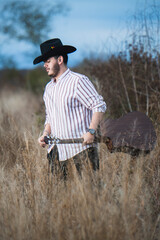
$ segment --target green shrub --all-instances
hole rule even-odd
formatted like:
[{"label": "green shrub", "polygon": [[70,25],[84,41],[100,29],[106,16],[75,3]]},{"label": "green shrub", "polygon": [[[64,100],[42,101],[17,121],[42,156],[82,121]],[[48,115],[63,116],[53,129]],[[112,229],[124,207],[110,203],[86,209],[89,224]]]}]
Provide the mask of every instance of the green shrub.
[{"label": "green shrub", "polygon": [[38,68],[28,71],[26,78],[28,80],[26,81],[27,87],[28,89],[37,94],[41,94],[44,90],[45,86],[49,80],[46,74],[42,68]]}]

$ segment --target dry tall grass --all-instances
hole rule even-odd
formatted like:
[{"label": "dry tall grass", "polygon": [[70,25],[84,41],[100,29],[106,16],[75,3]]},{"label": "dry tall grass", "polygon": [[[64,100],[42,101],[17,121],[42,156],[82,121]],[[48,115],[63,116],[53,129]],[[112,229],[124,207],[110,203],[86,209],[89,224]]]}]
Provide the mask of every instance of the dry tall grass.
[{"label": "dry tall grass", "polygon": [[120,240],[143,240],[156,240],[160,239],[160,188],[159,184],[160,178],[160,139],[158,138],[157,147],[147,156],[142,156],[133,159],[129,155],[120,153],[110,154],[104,145],[101,145],[99,149],[100,159],[100,170],[94,174],[88,169],[84,170],[81,179],[77,174],[73,165],[72,174],[66,183],[56,177],[48,176],[46,150],[40,148],[37,143],[39,132],[37,125],[37,117],[34,113],[41,108],[37,98],[26,92],[22,91],[12,94],[8,92],[1,94],[0,117],[0,223],[0,239],[5,240],[26,240],[30,239],[37,240],[49,239],[59,240],[72,239],[99,240],[103,239]]}]

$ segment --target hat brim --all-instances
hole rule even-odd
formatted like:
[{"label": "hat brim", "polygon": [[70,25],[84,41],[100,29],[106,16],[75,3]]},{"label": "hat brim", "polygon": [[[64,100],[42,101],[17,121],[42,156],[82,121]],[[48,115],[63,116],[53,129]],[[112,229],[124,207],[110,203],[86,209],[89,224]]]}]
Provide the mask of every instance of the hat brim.
[{"label": "hat brim", "polygon": [[46,60],[51,57],[54,56],[61,54],[69,54],[77,50],[75,47],[67,45],[64,45],[60,47],[57,47],[42,55],[34,59],[33,63],[34,65]]}]

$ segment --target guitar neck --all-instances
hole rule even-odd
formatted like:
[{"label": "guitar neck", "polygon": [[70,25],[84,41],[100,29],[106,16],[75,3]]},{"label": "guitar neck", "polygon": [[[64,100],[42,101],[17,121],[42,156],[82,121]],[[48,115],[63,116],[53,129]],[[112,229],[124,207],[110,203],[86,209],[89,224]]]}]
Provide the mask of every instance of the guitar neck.
[{"label": "guitar neck", "polygon": [[[70,144],[79,143],[83,143],[84,139],[82,138],[66,139],[50,138],[52,137],[45,136],[44,139],[45,143],[48,144]],[[95,136],[94,142],[97,143],[97,142],[101,142],[103,140],[99,137],[97,137]],[[106,140],[107,142],[107,139]]]}]

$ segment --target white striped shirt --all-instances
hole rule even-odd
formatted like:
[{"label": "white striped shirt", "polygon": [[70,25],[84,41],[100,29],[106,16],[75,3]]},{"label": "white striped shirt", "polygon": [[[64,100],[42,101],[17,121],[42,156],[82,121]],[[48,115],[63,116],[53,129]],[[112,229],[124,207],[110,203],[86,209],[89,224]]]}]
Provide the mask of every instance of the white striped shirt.
[{"label": "white striped shirt", "polygon": [[[98,94],[90,80],[84,75],[72,72],[70,69],[67,69],[60,77],[56,83],[53,78],[46,86],[43,98],[45,103],[46,113],[46,119],[45,124],[50,124],[52,136],[61,139],[66,139],[70,138],[72,139],[76,138],[80,138],[88,129],[91,122],[93,112],[106,112],[106,105],[102,97]],[[94,145],[93,144],[89,144],[85,146],[82,146],[82,143],[74,144],[58,144],[59,160],[63,161],[73,157],[74,156],[89,147]],[[48,147],[48,152],[50,152],[54,145]]]}]

